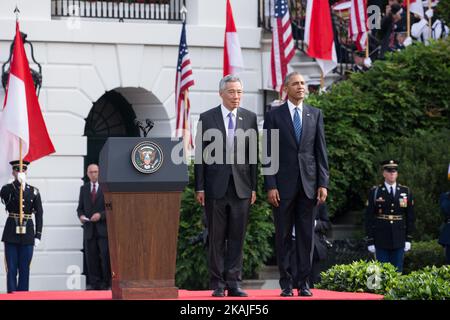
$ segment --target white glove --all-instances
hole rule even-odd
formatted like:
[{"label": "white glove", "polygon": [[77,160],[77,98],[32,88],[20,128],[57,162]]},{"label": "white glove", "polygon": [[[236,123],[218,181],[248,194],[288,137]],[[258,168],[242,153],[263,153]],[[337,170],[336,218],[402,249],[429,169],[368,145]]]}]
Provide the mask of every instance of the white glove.
[{"label": "white glove", "polygon": [[433,16],[433,9],[427,9],[429,10],[425,11],[425,16],[426,14],[427,18],[432,18]]},{"label": "white glove", "polygon": [[364,60],[364,65],[368,68],[370,68],[372,65],[372,61],[370,57],[366,58]]},{"label": "white glove", "polygon": [[34,241],[34,247],[37,248],[40,242],[41,241],[37,238],[35,238]]},{"label": "white glove", "polygon": [[17,174],[17,178],[20,183],[25,184],[26,184],[26,174],[24,172],[20,172]]},{"label": "white glove", "polygon": [[411,242],[405,242],[404,252],[405,251],[406,252],[410,250],[411,248]]},{"label": "white glove", "polygon": [[412,44],[412,39],[411,37],[407,37],[407,39],[406,37],[403,43],[403,46],[407,47],[408,46]]},{"label": "white glove", "polygon": [[369,245],[368,247],[368,251],[372,253],[375,253],[375,246],[373,245]]}]

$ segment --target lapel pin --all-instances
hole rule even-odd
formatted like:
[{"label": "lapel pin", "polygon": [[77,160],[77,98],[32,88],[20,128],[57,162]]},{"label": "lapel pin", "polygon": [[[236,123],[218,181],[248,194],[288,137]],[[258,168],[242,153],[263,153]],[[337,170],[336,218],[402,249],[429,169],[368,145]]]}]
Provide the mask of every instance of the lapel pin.
[{"label": "lapel pin", "polygon": [[243,120],[243,118],[241,117],[237,117],[240,119],[238,120]]}]

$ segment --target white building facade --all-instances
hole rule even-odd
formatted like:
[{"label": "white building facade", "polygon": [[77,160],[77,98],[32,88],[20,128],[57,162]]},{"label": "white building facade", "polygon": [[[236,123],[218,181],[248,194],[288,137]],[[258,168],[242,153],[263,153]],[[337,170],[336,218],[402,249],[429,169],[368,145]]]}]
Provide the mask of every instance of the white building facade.
[{"label": "white building facade", "polygon": [[[83,270],[82,243],[82,231],[76,213],[79,191],[85,172],[85,166],[89,159],[90,145],[95,153],[96,143],[103,142],[106,136],[139,134],[136,128],[130,128],[130,120],[151,118],[156,125],[150,133],[150,137],[172,136],[176,121],[174,87],[181,21],[126,19],[121,22],[116,19],[61,17],[55,15],[55,2],[51,0],[1,0],[0,5],[0,65],[8,60],[15,27],[14,9],[17,3],[20,10],[20,26],[34,46],[34,56],[42,66],[43,81],[39,99],[43,113],[56,153],[32,163],[29,169],[29,183],[40,189],[44,210],[44,229],[41,243],[35,252],[31,267],[30,290],[72,290],[85,288],[85,279],[79,274]],[[225,25],[225,0],[186,0],[187,14],[187,39],[196,84],[190,89],[191,111],[194,127],[199,114],[219,104],[218,83],[222,76],[223,48]],[[271,40],[263,40],[263,30],[258,27],[258,0],[231,0],[243,54],[245,69],[240,75],[244,84],[244,96],[242,106],[256,113],[263,121],[265,78],[263,74],[268,67],[267,60]],[[6,292],[4,259],[0,259],[0,292]],[[310,73],[317,78],[319,71],[314,62],[304,62]],[[0,228],[2,231],[6,216],[0,204]],[[4,99],[4,90],[0,87],[0,101]],[[68,1],[84,6],[86,1]],[[0,246],[0,255],[3,255],[3,246]],[[295,57],[298,65],[301,58]],[[125,120],[128,124],[116,123]]]}]

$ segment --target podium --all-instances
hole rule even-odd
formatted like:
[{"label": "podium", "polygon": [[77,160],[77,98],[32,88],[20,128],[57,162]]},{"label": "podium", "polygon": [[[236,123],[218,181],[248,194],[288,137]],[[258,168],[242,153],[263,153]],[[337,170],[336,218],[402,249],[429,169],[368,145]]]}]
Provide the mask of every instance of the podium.
[{"label": "podium", "polygon": [[108,138],[100,154],[99,166],[100,170],[99,181],[104,192],[111,266],[113,299],[145,299],[178,298],[178,289],[175,285],[177,242],[180,212],[181,193],[188,182],[188,172],[186,164],[174,164],[171,159],[172,148],[178,143],[168,138]]}]

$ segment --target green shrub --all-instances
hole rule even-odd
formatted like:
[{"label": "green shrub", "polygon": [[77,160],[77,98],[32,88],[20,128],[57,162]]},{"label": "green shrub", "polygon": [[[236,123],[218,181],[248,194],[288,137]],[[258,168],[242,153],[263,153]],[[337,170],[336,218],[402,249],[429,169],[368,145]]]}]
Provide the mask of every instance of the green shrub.
[{"label": "green shrub", "polygon": [[397,286],[400,276],[395,267],[388,263],[381,263],[377,261],[365,261],[361,260],[345,265],[335,265],[326,271],[321,273],[321,282],[315,287],[322,289],[337,291],[356,292],[368,292],[380,294],[384,294],[393,287]]},{"label": "green shrub", "polygon": [[431,241],[416,242],[412,241],[412,249],[405,254],[404,265],[404,274],[419,270],[428,266],[434,266],[439,267],[445,264],[445,255],[442,246],[438,244],[437,240],[429,240]]},{"label": "green shrub", "polygon": [[[206,248],[201,242],[196,244],[191,244],[192,240],[196,238],[203,232],[204,228],[202,221],[203,213],[203,208],[197,204],[195,199],[193,165],[189,165],[189,183],[182,195],[180,223],[178,241],[177,264],[176,283],[178,287],[185,289],[206,289],[209,285],[209,277],[207,265],[207,253]],[[266,260],[272,253],[273,247],[270,241],[274,228],[272,217],[271,210],[266,200],[266,196],[262,186],[263,178],[260,174],[258,180],[257,200],[251,209],[247,231],[244,245],[243,266],[243,278],[250,278],[255,276]]]},{"label": "green shrub", "polygon": [[419,271],[415,271],[408,275],[402,276],[401,279],[396,286],[390,289],[385,296],[385,299],[390,300],[445,300],[450,299],[450,266],[446,265],[439,268],[435,267],[428,267]]},{"label": "green shrub", "polygon": [[353,209],[360,209],[363,205],[369,189],[373,182],[371,178],[375,167],[377,167],[376,156],[386,144],[397,142],[399,138],[412,136],[417,130],[430,130],[448,127],[449,119],[450,90],[445,90],[445,84],[450,83],[450,39],[434,42],[429,46],[417,44],[397,53],[388,55],[385,61],[376,61],[368,72],[352,75],[350,79],[334,85],[330,92],[322,95],[310,95],[307,102],[323,110],[330,167],[330,178],[329,205],[330,213],[347,211]]},{"label": "green shrub", "polygon": [[450,266],[446,265],[439,267],[434,266],[415,271],[407,275],[402,275],[396,271],[395,267],[388,263],[382,263],[374,261],[362,261],[362,260],[345,265],[336,265],[326,271],[321,273],[321,281],[315,288],[337,291],[352,292],[367,292],[385,295],[385,299],[392,300],[437,300],[450,299]]},{"label": "green shrub", "polygon": [[448,26],[449,22],[450,24],[450,1],[446,0],[448,1],[443,0],[445,1],[439,1],[439,2],[435,9],[435,13],[439,18],[444,20]]},{"label": "green shrub", "polygon": [[[414,197],[414,211],[416,219],[416,231],[413,235],[415,240],[429,240],[439,238],[439,228],[442,222],[442,218],[439,206],[439,197],[441,193],[449,189],[450,185],[447,178],[447,173],[450,156],[450,130],[445,129],[434,131],[418,131],[412,136],[399,138],[395,143],[391,143],[382,148],[376,156],[376,162],[385,159],[393,158],[400,161],[398,182],[409,187]],[[373,168],[373,175],[381,176],[378,168]],[[378,178],[373,182],[382,180]]]}]

